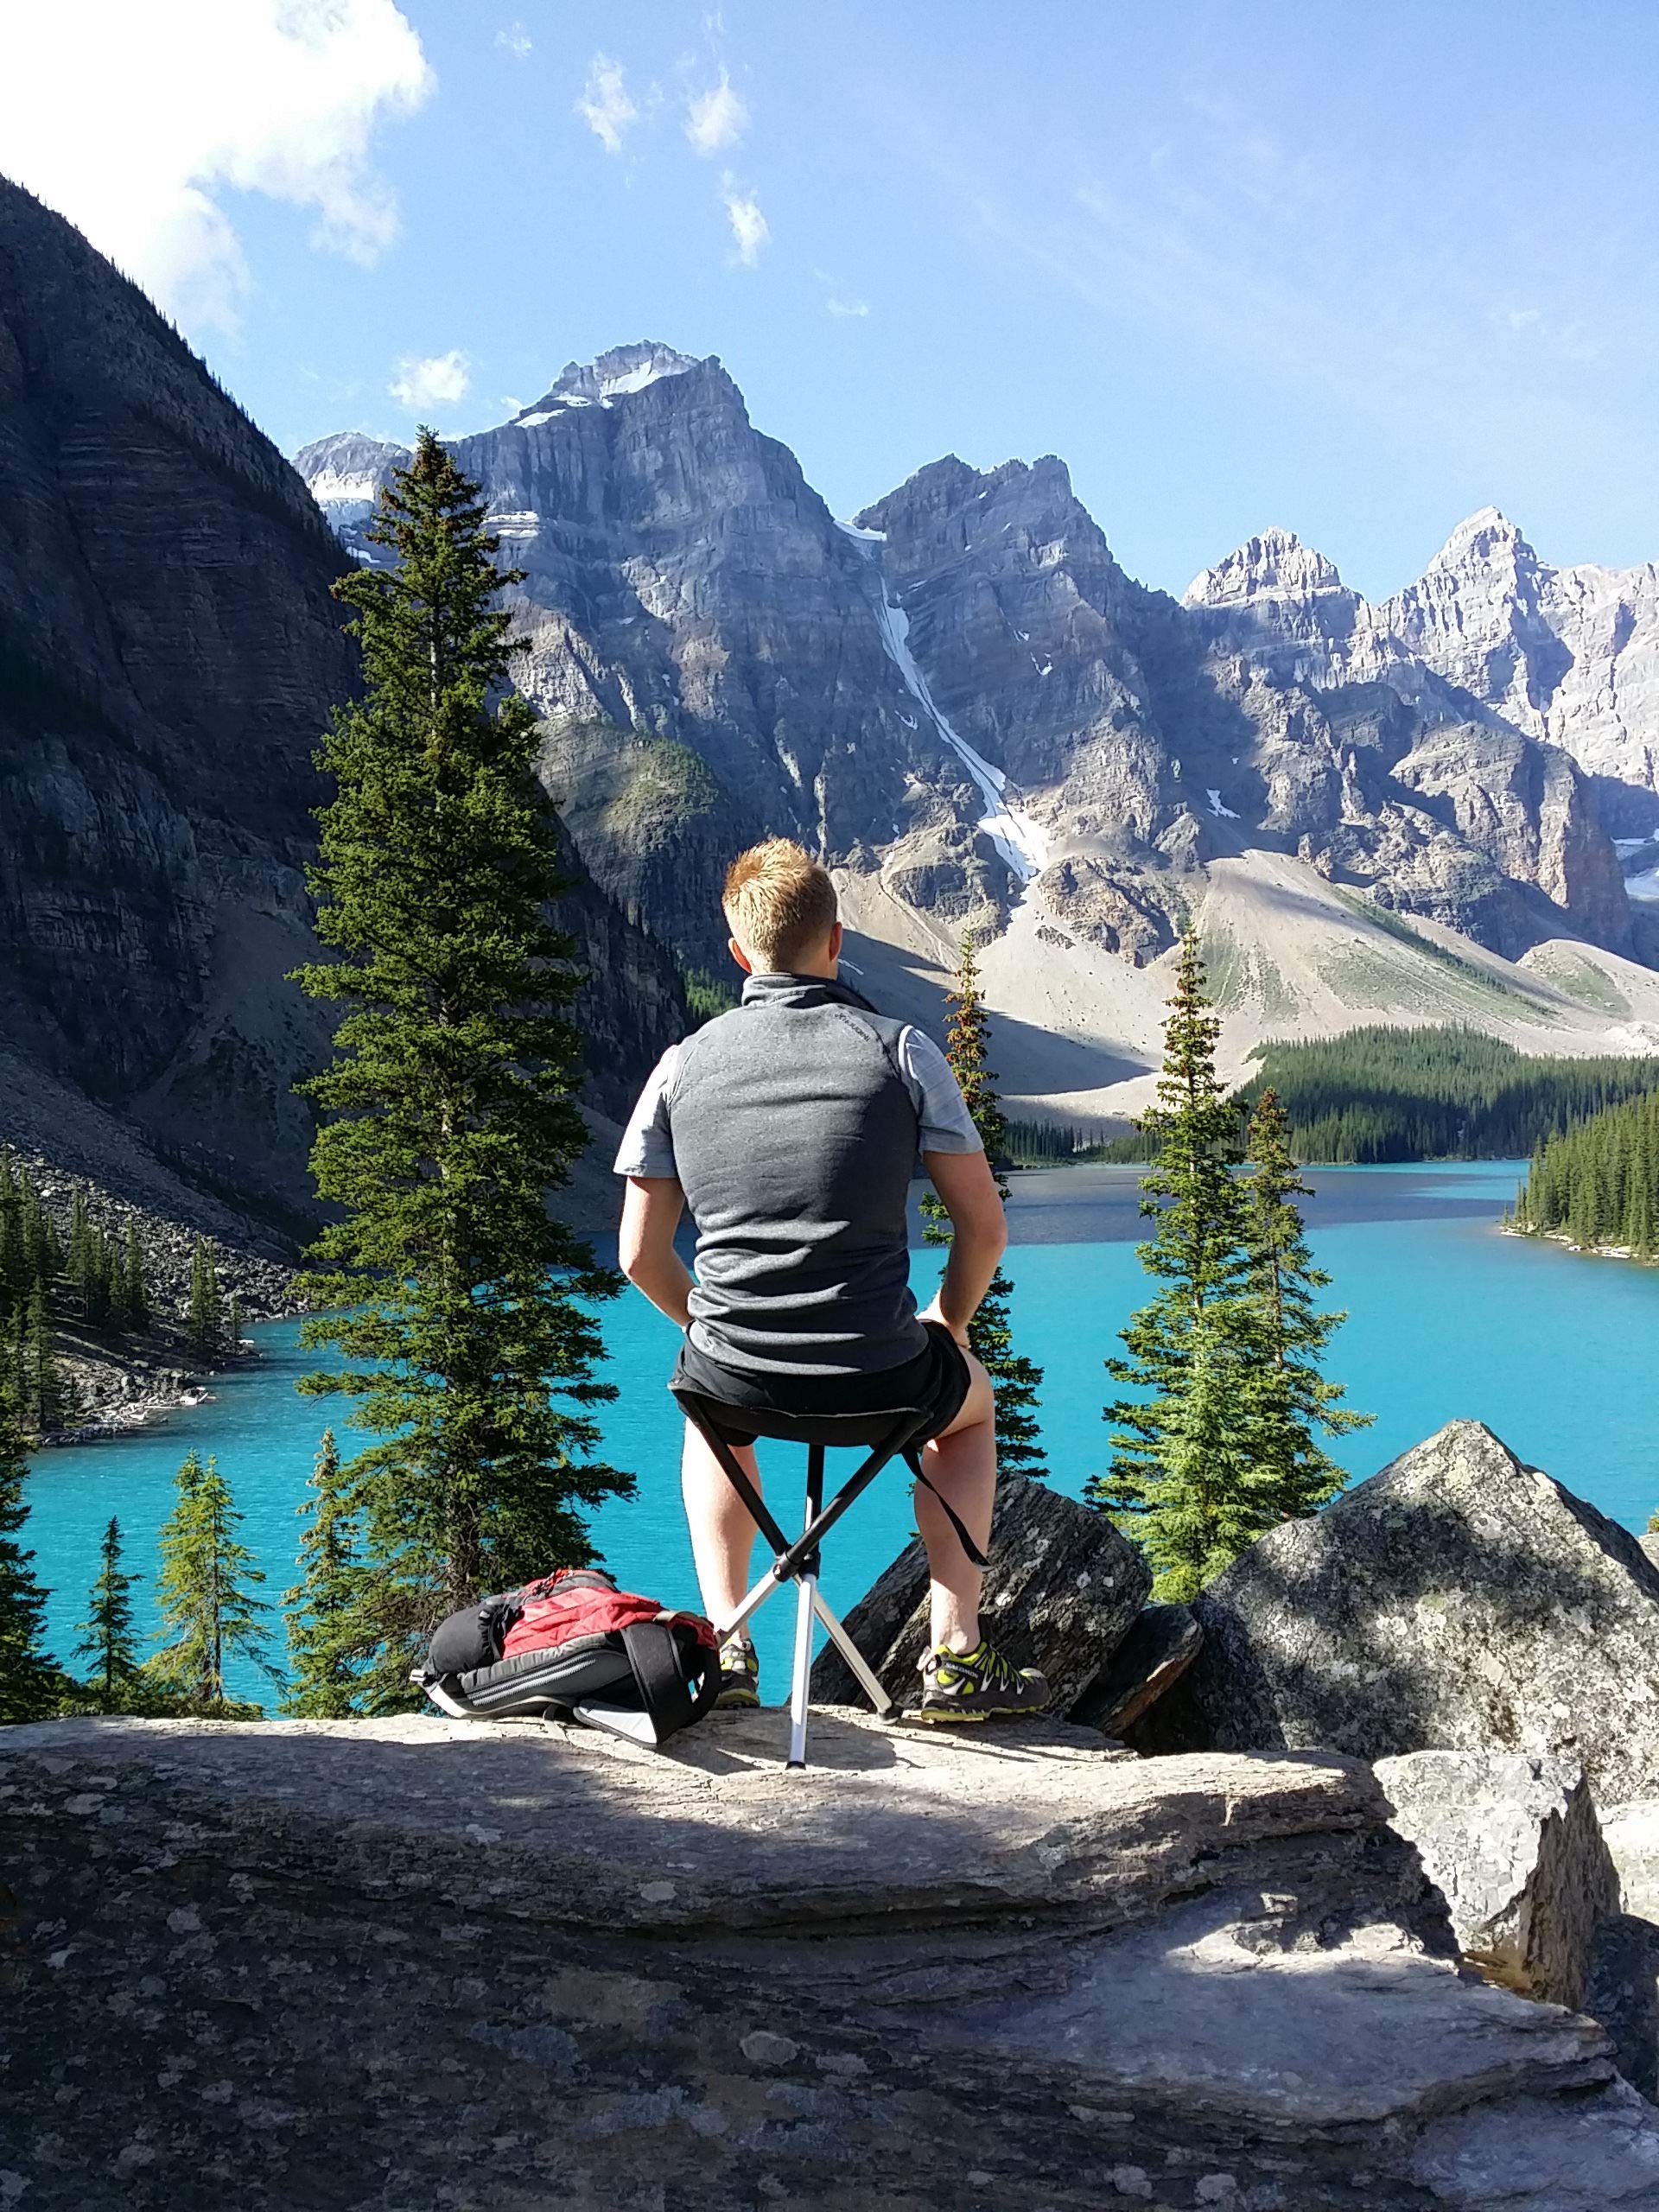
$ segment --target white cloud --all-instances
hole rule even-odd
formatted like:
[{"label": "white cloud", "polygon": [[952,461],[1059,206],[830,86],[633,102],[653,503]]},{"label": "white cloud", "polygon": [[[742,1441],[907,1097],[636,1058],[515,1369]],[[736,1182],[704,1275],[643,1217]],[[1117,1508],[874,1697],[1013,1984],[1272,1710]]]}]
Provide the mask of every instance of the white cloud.
[{"label": "white cloud", "polygon": [[234,225],[220,200],[225,190],[254,192],[317,211],[314,244],[370,262],[397,235],[394,195],[370,164],[371,138],[383,119],[418,107],[435,84],[416,33],[393,0],[92,0],[76,6],[22,6],[5,10],[4,66],[0,71],[0,168],[63,213],[188,329],[234,332],[251,279]]},{"label": "white cloud", "polygon": [[826,309],[831,316],[838,318],[866,318],[870,313],[868,303],[861,301],[849,301],[832,296],[825,301]]},{"label": "white cloud", "polygon": [[726,178],[723,187],[724,203],[741,259],[745,266],[754,266],[760,251],[770,241],[770,228],[753,195],[741,194],[731,178]]},{"label": "white cloud", "polygon": [[523,19],[516,19],[509,24],[499,30],[494,43],[519,60],[526,59],[533,49],[533,41]]},{"label": "white cloud", "polygon": [[622,67],[602,54],[594,54],[584,92],[575,106],[609,153],[620,154],[626,132],[639,118],[639,110],[626,92]]},{"label": "white cloud", "polygon": [[723,68],[718,84],[689,102],[685,128],[686,138],[699,155],[709,156],[736,143],[747,127],[749,119],[747,107],[733,88]]},{"label": "white cloud", "polygon": [[397,365],[397,373],[388,388],[391,397],[412,414],[455,404],[464,397],[470,385],[470,364],[466,354],[457,348],[442,354],[425,358],[403,357]]}]

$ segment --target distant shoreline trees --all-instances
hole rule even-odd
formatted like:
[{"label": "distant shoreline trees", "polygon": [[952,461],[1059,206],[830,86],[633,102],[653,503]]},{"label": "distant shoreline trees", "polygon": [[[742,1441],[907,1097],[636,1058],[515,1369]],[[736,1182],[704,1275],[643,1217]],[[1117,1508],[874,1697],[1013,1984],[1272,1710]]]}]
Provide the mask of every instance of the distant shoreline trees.
[{"label": "distant shoreline trees", "polygon": [[[1659,1090],[1659,1056],[1526,1056],[1507,1044],[1462,1025],[1409,1027],[1375,1025],[1301,1042],[1268,1040],[1255,1049],[1256,1070],[1234,1096],[1242,1122],[1265,1090],[1273,1089],[1287,1117],[1288,1142],[1299,1160],[1329,1165],[1378,1165],[1433,1160],[1518,1158],[1603,1109]],[[1023,1166],[1146,1162],[1155,1155],[1155,1139],[1141,1130],[1110,1136],[1097,1123],[1010,1122],[1009,1157]]]},{"label": "distant shoreline trees", "polygon": [[360,1529],[353,1615],[368,1707],[396,1710],[413,1701],[407,1671],[435,1622],[481,1592],[592,1558],[583,1512],[632,1482],[596,1459],[594,1407],[615,1394],[593,1375],[604,1347],[590,1309],[620,1285],[546,1205],[588,1141],[575,1099],[581,1047],[568,1013],[577,986],[573,942],[546,919],[562,891],[550,806],[535,776],[536,717],[510,686],[509,615],[493,603],[516,573],[497,571],[480,497],[430,430],[422,430],[410,467],[394,474],[368,535],[394,556],[391,566],[361,569],[336,585],[363,646],[365,697],[338,712],[319,759],[337,794],[321,811],[321,859],[309,875],[329,960],[298,971],[305,992],[344,1007],[331,1066],[302,1087],[327,1115],[311,1155],[317,1190],[340,1213],[313,1248],[301,1287],[314,1306],[302,1341],[340,1347],[346,1363],[306,1377],[302,1389],[355,1398],[348,1422],[377,1436],[341,1470],[342,1493]]},{"label": "distant shoreline trees", "polygon": [[1620,1251],[1645,1261],[1659,1256],[1659,1094],[1652,1094],[1608,1109],[1540,1147],[1532,1158],[1527,1179],[1518,1193],[1510,1225],[1522,1233],[1556,1236],[1585,1249]]}]

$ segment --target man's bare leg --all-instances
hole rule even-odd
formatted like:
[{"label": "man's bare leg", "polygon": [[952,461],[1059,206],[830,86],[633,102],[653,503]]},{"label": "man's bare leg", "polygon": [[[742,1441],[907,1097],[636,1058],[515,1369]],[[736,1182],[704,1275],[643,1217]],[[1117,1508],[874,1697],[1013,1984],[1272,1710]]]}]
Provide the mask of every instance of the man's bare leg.
[{"label": "man's bare leg", "polygon": [[[698,1580],[707,1616],[719,1627],[735,1613],[748,1589],[751,1552],[758,1529],[751,1514],[698,1429],[687,1421],[683,1454],[682,1488]],[[760,1481],[753,1446],[734,1446],[733,1454],[759,1491]]]},{"label": "man's bare leg", "polygon": [[[995,1401],[990,1379],[976,1355],[965,1352],[972,1376],[969,1395],[951,1427],[924,1447],[923,1464],[929,1479],[950,1504],[982,1552],[988,1542],[996,1476]],[[957,1651],[973,1650],[982,1639],[978,1615],[982,1573],[969,1559],[938,1499],[919,1483],[914,1491],[917,1525],[927,1551],[931,1580],[931,1643]]]}]

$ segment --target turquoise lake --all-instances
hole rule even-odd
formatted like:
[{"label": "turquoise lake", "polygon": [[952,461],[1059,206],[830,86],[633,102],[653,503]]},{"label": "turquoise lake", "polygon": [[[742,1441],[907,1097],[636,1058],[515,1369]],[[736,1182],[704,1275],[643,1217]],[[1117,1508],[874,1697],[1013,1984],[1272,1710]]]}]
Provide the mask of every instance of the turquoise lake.
[{"label": "turquoise lake", "polygon": [[[1634,1530],[1643,1529],[1659,1502],[1654,1350],[1659,1346],[1659,1270],[1578,1255],[1496,1230],[1521,1172],[1513,1162],[1309,1172],[1316,1195],[1307,1211],[1317,1258],[1335,1277],[1329,1300],[1351,1314],[1334,1342],[1327,1370],[1376,1425],[1342,1441],[1341,1463],[1362,1478],[1454,1416],[1484,1420],[1516,1451]],[[344,1408],[296,1395],[293,1379],[305,1369],[290,1323],[257,1327],[264,1359],[214,1382],[214,1400],[130,1439],[41,1453],[34,1463],[26,1537],[52,1594],[48,1630],[54,1652],[68,1657],[109,1516],[119,1516],[146,1621],[156,1531],[172,1506],[172,1478],[187,1447],[219,1455],[275,1599],[293,1578],[298,1504],[322,1426]],[[1010,1213],[1016,1342],[1046,1369],[1042,1412],[1052,1481],[1074,1496],[1104,1459],[1104,1360],[1128,1312],[1147,1294],[1133,1246],[1141,1234],[1135,1169],[1074,1169],[1017,1176]],[[677,1495],[678,1415],[664,1389],[675,1332],[631,1291],[603,1316],[618,1402],[603,1414],[607,1457],[638,1477],[638,1496],[609,1504],[595,1521],[595,1538],[620,1581],[673,1603],[697,1604]],[[839,1529],[826,1554],[825,1594],[843,1611],[912,1532],[907,1486],[880,1481]],[[780,1595],[757,1619],[766,1697],[784,1695],[791,1598]],[[772,1446],[769,1486],[787,1527],[796,1524],[801,1454]],[[931,1295],[939,1257],[918,1249],[914,1278]],[[234,1683],[242,1695],[261,1696],[260,1677],[243,1668]]]}]

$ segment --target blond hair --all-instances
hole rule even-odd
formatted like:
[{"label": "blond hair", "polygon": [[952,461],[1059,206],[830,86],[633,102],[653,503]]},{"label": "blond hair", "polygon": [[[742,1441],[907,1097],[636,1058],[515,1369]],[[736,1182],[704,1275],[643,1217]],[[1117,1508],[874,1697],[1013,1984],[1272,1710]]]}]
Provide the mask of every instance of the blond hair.
[{"label": "blond hair", "polygon": [[758,957],[774,972],[788,972],[827,938],[837,918],[837,898],[830,875],[798,842],[779,836],[760,842],[736,856],[727,871],[721,902],[731,932],[748,952]]}]

